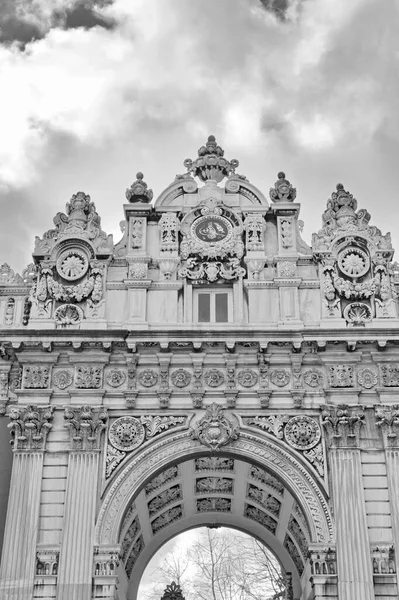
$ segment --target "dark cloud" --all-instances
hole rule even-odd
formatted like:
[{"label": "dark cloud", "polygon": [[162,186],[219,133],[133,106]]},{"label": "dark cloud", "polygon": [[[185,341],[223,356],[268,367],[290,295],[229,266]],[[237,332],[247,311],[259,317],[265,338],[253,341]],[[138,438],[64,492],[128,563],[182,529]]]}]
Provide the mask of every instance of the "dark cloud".
[{"label": "dark cloud", "polygon": [[285,20],[287,15],[287,10],[290,4],[290,0],[259,0],[262,5],[269,11],[273,12],[280,20]]},{"label": "dark cloud", "polygon": [[33,4],[26,0],[19,2],[12,0],[1,0],[2,6],[0,13],[0,43],[7,44],[16,42],[23,48],[29,43],[43,38],[49,30],[55,27],[67,30],[81,27],[87,29],[98,26],[107,29],[111,29],[116,25],[112,20],[103,16],[100,12],[102,8],[112,4],[114,0],[75,0],[70,6],[59,8],[55,2],[52,11],[45,11],[41,4]]}]

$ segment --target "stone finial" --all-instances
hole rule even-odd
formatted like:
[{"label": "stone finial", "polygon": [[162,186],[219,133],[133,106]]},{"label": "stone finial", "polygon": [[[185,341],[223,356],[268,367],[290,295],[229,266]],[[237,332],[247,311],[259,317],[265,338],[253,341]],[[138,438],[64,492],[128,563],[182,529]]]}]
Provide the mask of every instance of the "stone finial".
[{"label": "stone finial", "polygon": [[286,178],[284,172],[278,172],[278,179],[275,184],[273,188],[270,189],[269,195],[271,200],[276,203],[281,202],[293,202],[296,197],[296,190]]},{"label": "stone finial", "polygon": [[149,189],[147,183],[143,179],[144,175],[140,171],[136,175],[136,180],[126,191],[125,195],[128,201],[131,203],[141,202],[146,203],[150,203],[153,197],[153,190]]},{"label": "stone finial", "polygon": [[235,169],[239,166],[239,160],[233,159],[230,161],[224,158],[224,151],[216,142],[215,136],[209,135],[207,143],[198,150],[198,158],[194,160],[186,158],[183,164],[187,169],[188,174],[192,173],[194,176],[198,176],[201,181],[205,182],[209,180],[213,180],[219,183],[226,177],[235,173]]},{"label": "stone finial", "polygon": [[30,405],[24,408],[11,409],[10,417],[11,423],[7,424],[13,438],[10,443],[12,444],[15,450],[44,450],[48,432],[53,427],[49,421],[53,419],[53,407],[42,407]]},{"label": "stone finial", "polygon": [[66,422],[65,427],[69,428],[71,441],[71,449],[83,451],[96,450],[100,450],[100,442],[101,434],[106,426],[106,422],[108,418],[106,410],[102,407],[95,409],[88,406],[73,408],[66,408],[64,416]]},{"label": "stone finial", "polygon": [[327,433],[327,437],[330,447],[359,447],[360,428],[364,423],[365,416],[363,407],[357,406],[352,408],[347,405],[329,406],[322,406],[322,424]]}]

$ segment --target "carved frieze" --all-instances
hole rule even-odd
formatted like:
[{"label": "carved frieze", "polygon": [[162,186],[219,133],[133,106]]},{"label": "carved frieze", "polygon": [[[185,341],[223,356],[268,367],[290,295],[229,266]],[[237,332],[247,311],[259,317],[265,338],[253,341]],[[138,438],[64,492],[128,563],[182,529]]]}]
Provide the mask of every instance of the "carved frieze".
[{"label": "carved frieze", "polygon": [[265,470],[255,466],[250,466],[249,471],[249,477],[264,484],[268,486],[275,491],[278,495],[282,496],[284,491],[284,485],[278,481],[275,477]]},{"label": "carved frieze", "polygon": [[214,388],[219,387],[224,383],[225,379],[224,375],[223,374],[220,370],[216,369],[209,369],[205,372],[204,376],[204,380],[206,384],[207,385]]},{"label": "carved frieze", "polygon": [[234,472],[234,460],[230,458],[224,458],[214,456],[210,457],[203,457],[195,459],[195,468],[196,472],[211,471]]},{"label": "carved frieze", "polygon": [[238,372],[237,377],[237,382],[243,387],[248,388],[252,387],[256,385],[258,381],[258,376],[256,372],[254,370],[250,369],[243,369]]},{"label": "carved frieze", "polygon": [[297,570],[300,577],[301,577],[304,570],[304,563],[302,558],[297,547],[292,539],[288,533],[287,533],[284,540],[284,548],[287,550],[291,557]]},{"label": "carved frieze", "polygon": [[273,518],[262,510],[250,504],[245,503],[244,512],[244,516],[257,522],[261,525],[267,529],[272,533],[275,534],[277,527],[278,522]]},{"label": "carved frieze", "polygon": [[13,446],[14,450],[44,450],[46,444],[47,436],[52,426],[50,422],[53,418],[53,414],[54,408],[49,406],[43,407],[30,405],[25,408],[12,408],[10,414],[10,423],[7,425],[10,430],[12,438],[11,443]]},{"label": "carved frieze", "polygon": [[178,219],[176,214],[172,213],[163,213],[159,222],[160,234],[160,249],[161,253],[174,252],[178,250],[178,232],[180,228],[180,223]]},{"label": "carved frieze", "polygon": [[171,508],[164,512],[159,516],[152,521],[151,524],[152,531],[154,535],[160,530],[178,520],[183,517],[183,512],[182,505],[178,505]]},{"label": "carved frieze", "polygon": [[152,517],[161,510],[165,508],[169,505],[179,500],[182,500],[182,492],[181,485],[177,484],[168,488],[156,496],[151,499],[148,503],[148,510],[150,517]]},{"label": "carved frieze", "polygon": [[323,376],[323,375],[319,370],[315,369],[307,369],[303,374],[303,380],[305,384],[311,388],[315,388],[323,386],[324,381]]},{"label": "carved frieze", "polygon": [[128,579],[131,576],[135,562],[136,562],[145,545],[142,534],[134,544],[125,565],[125,569]]},{"label": "carved frieze", "polygon": [[218,494],[233,494],[233,479],[229,478],[221,477],[211,477],[207,477],[197,478],[195,484],[195,492],[200,495],[203,494],[215,493]]},{"label": "carved frieze", "polygon": [[253,484],[249,484],[247,488],[247,498],[256,502],[262,506],[266,510],[273,515],[278,518],[280,513],[281,507],[281,502],[278,500],[271,494],[267,492],[263,489]]},{"label": "carved frieze", "polygon": [[385,387],[399,387],[399,364],[381,364],[382,385]]},{"label": "carved frieze", "polygon": [[128,529],[126,532],[121,545],[121,557],[124,562],[128,552],[134,540],[141,531],[140,523],[137,515],[130,524]]},{"label": "carved frieze", "polygon": [[207,498],[201,499],[196,501],[197,512],[203,513],[204,512],[231,512],[231,499],[227,498],[222,498],[216,497],[214,498]]}]

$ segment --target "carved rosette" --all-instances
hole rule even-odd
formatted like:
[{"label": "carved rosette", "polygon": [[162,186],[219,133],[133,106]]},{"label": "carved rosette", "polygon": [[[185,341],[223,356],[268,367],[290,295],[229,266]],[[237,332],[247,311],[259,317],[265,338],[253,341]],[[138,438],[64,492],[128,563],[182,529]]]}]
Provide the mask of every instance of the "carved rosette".
[{"label": "carved rosette", "polygon": [[223,446],[239,438],[239,433],[238,429],[224,414],[222,406],[216,403],[212,403],[207,409],[203,418],[191,428],[191,435],[193,439],[197,439],[202,444],[214,451],[218,450]]},{"label": "carved rosette", "polygon": [[53,407],[42,407],[30,405],[24,408],[11,409],[10,418],[11,422],[8,424],[12,437],[11,443],[15,450],[44,450],[46,443],[48,433],[52,426],[50,422],[53,418]]},{"label": "carved rosette", "polygon": [[71,450],[84,451],[96,451],[100,450],[101,433],[106,428],[106,424],[108,417],[106,409],[102,407],[96,408],[89,406],[65,409],[64,418],[66,422],[65,427],[69,429],[70,433],[70,438]]},{"label": "carved rosette", "polygon": [[360,429],[364,424],[365,416],[363,407],[358,406],[353,408],[346,405],[339,405],[337,406],[326,406],[322,407],[322,424],[326,432],[326,438],[330,447],[359,447]]}]

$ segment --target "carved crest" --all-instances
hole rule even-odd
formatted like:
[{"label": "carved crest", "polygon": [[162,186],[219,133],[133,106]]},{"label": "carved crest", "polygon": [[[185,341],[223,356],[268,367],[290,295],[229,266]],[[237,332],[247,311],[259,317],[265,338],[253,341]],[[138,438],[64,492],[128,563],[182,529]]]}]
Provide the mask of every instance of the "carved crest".
[{"label": "carved crest", "polygon": [[219,450],[221,446],[238,439],[239,433],[238,429],[224,414],[222,406],[216,403],[212,403],[206,410],[204,417],[192,428],[191,435],[193,439],[198,439],[202,444],[207,446],[212,450]]}]

